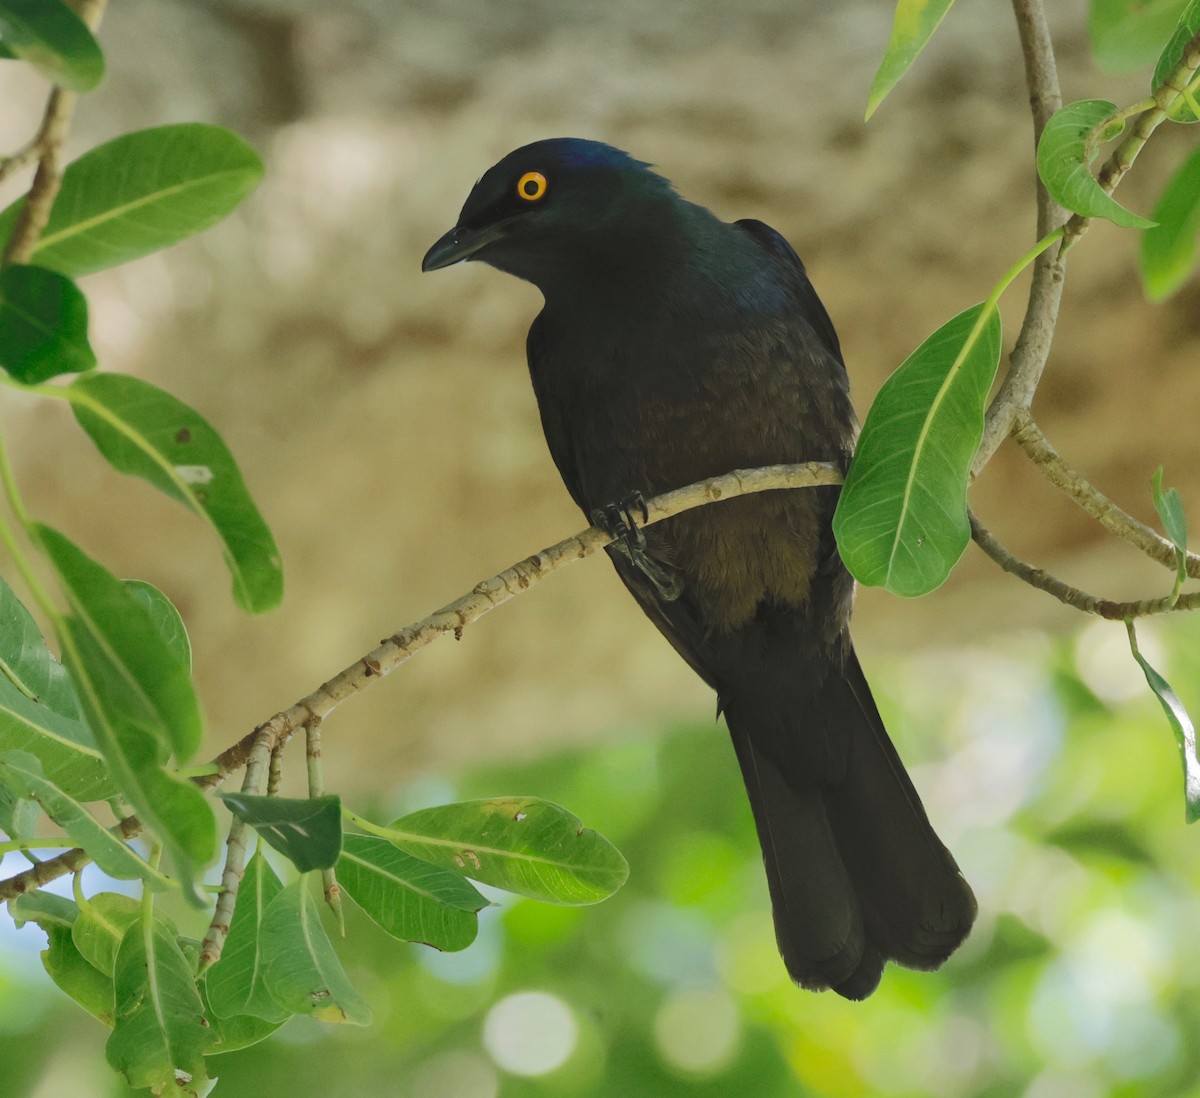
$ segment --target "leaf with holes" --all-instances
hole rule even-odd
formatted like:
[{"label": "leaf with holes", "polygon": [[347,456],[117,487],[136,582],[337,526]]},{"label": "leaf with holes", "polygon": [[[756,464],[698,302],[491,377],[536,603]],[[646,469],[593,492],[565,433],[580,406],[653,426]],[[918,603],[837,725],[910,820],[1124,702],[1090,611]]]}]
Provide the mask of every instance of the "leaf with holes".
[{"label": "leaf with holes", "polygon": [[[74,278],[123,263],[169,246],[220,221],[250,193],[262,178],[262,160],[240,137],[219,127],[196,122],[156,127],[120,136],[88,152],[67,167],[48,223],[32,253],[31,261]],[[24,200],[20,199],[0,213],[0,240],[9,238]]]},{"label": "leaf with holes", "polygon": [[293,862],[301,872],[332,868],[337,862],[342,843],[341,802],[337,795],[328,795],[317,798],[297,799],[253,795],[241,793],[228,793],[221,796],[227,807],[240,818],[255,828],[264,839]]},{"label": "leaf with holes", "polygon": [[96,358],[88,340],[88,310],[85,296],[71,280],[56,272],[35,266],[14,264],[0,269],[0,365],[13,377],[26,384],[34,384],[62,374],[88,371],[96,365]]},{"label": "leaf with holes", "polygon": [[460,875],[414,857],[379,837],[347,834],[337,868],[338,882],[362,909],[388,933],[402,940],[424,943],[445,952],[465,949],[475,938],[478,926],[476,913],[488,905],[488,901]]},{"label": "leaf with holes", "polygon": [[290,1013],[308,1015],[324,1022],[369,1025],[372,1017],[370,1006],[349,981],[320,922],[317,908],[306,888],[306,878],[302,877],[280,891],[269,904],[263,921],[261,935],[266,986],[276,1002]]},{"label": "leaf with holes", "polygon": [[170,928],[159,919],[148,923],[139,915],[124,933],[115,961],[115,1027],[105,1047],[108,1064],[123,1074],[131,1086],[153,1088],[157,1093],[186,1094],[207,1094],[204,1054],[214,1037],[204,1018],[202,1003],[190,965]]},{"label": "leaf with holes", "polygon": [[262,612],[278,605],[282,597],[282,572],[276,543],[253,501],[233,457],[219,435],[198,413],[171,395],[140,379],[106,372],[77,379],[67,390],[77,421],[103,455],[118,471],[143,478],[190,510],[215,532],[224,545],[226,562],[233,577],[233,595],[240,606],[251,612]]},{"label": "leaf with holes", "polygon": [[1090,165],[1097,155],[1100,143],[1116,134],[1098,133],[1096,129],[1117,111],[1115,103],[1099,100],[1085,100],[1068,104],[1055,113],[1045,126],[1037,147],[1037,170],[1050,195],[1064,207],[1085,217],[1102,217],[1124,227],[1149,229],[1154,223],[1120,206],[1091,175]]},{"label": "leaf with holes", "polygon": [[944,582],[971,538],[965,500],[971,464],[982,437],[986,399],[998,366],[1002,329],[997,311],[984,315],[984,305],[976,305],[947,322],[925,341],[885,382],[867,416],[832,523],[842,559],[855,578],[867,585],[882,586],[906,598],[926,594]]},{"label": "leaf with holes", "polygon": [[105,62],[101,49],[88,27],[71,8],[60,0],[0,0],[0,34],[7,56],[23,60],[35,66],[53,82],[75,92],[87,92],[96,87],[104,76]]},{"label": "leaf with holes", "polygon": [[389,825],[389,840],[412,855],[489,885],[554,904],[591,904],[605,899],[618,890],[628,877],[628,864],[620,852],[598,832],[584,827],[578,817],[550,802],[524,796],[463,802],[430,808],[407,815]]},{"label": "leaf with holes", "polygon": [[906,73],[930,39],[951,7],[954,0],[897,0],[890,39],[882,62],[874,77],[868,98],[865,118],[869,119],[890,91]]}]

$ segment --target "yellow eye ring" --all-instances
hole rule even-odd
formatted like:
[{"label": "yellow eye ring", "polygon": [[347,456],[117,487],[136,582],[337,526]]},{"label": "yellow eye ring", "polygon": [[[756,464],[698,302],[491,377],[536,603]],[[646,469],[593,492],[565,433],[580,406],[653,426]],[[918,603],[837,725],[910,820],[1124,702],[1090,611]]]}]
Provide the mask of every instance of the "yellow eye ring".
[{"label": "yellow eye ring", "polygon": [[546,177],[542,173],[535,171],[528,171],[522,175],[518,181],[516,189],[519,197],[527,202],[535,202],[539,200],[545,195],[547,187]]}]

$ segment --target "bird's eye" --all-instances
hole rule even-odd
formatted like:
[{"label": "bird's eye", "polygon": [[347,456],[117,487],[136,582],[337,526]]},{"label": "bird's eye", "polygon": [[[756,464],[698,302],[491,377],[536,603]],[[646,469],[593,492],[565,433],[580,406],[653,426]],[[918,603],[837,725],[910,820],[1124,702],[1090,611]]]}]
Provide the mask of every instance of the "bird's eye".
[{"label": "bird's eye", "polygon": [[535,171],[529,171],[522,175],[517,184],[517,192],[520,198],[530,202],[535,202],[541,199],[547,191],[547,179],[542,173]]}]

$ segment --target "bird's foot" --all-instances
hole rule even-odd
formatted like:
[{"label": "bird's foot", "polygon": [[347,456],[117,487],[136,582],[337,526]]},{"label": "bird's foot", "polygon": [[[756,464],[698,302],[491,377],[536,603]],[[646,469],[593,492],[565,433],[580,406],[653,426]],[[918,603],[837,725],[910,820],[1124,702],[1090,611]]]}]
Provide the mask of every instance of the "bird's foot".
[{"label": "bird's foot", "polygon": [[651,583],[662,601],[675,601],[682,593],[682,585],[677,577],[646,553],[646,539],[634,516],[635,512],[640,512],[643,523],[649,519],[648,507],[641,491],[633,491],[619,503],[611,503],[594,510],[591,515],[592,524],[601,529],[613,539],[613,547],[626,556]]}]

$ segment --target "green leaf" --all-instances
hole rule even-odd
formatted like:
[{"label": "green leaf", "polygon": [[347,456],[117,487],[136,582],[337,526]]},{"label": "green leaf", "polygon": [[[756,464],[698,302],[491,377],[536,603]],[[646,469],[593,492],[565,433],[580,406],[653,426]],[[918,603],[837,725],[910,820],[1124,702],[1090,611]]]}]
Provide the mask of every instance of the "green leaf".
[{"label": "green leaf", "polygon": [[205,1015],[213,1035],[211,1045],[206,1049],[205,1056],[212,1056],[240,1050],[260,1042],[281,1027],[282,1021],[268,1021],[260,1017],[248,1015],[239,1015],[223,1018],[214,1014],[208,1002],[205,986],[200,983],[201,996],[206,1005]]},{"label": "green leaf", "polygon": [[[157,127],[124,135],[93,149],[67,167],[48,224],[33,252],[33,261],[74,278],[129,261],[165,248],[220,221],[239,204],[258,184],[263,171],[260,158],[240,137],[219,127],[195,122]],[[0,241],[10,236],[23,199],[0,212]]]},{"label": "green leaf", "polygon": [[207,1076],[203,1055],[212,1042],[212,1032],[205,1022],[202,1003],[192,971],[171,930],[158,919],[147,924],[140,916],[126,931],[117,954],[115,973],[116,1025],[106,1045],[106,1060],[134,1087],[151,1087],[165,1094],[204,1094]]},{"label": "green leaf", "polygon": [[1088,26],[1094,55],[1100,66],[1113,73],[1126,73],[1151,62],[1159,52],[1163,42],[1172,31],[1187,0],[1091,0]]},{"label": "green leaf", "polygon": [[1154,210],[1155,226],[1143,233],[1140,257],[1143,280],[1147,294],[1153,301],[1161,301],[1180,288],[1194,268],[1197,238],[1200,234],[1200,148],[1196,148],[1170,179]]},{"label": "green leaf", "polygon": [[107,460],[121,472],[143,478],[201,518],[223,542],[226,562],[233,576],[234,597],[240,606],[251,612],[262,612],[278,605],[282,597],[282,572],[276,543],[253,502],[231,453],[219,436],[198,413],[169,394],[138,378],[106,373],[77,379],[67,390],[77,420]]},{"label": "green leaf", "polygon": [[69,929],[54,924],[44,928],[48,937],[48,946],[41,954],[42,963],[47,973],[58,987],[78,1004],[107,1026],[114,1025],[114,987],[113,980],[88,963],[75,946]]},{"label": "green leaf", "polygon": [[146,611],[166,648],[190,674],[192,667],[192,653],[189,636],[180,613],[163,592],[147,581],[137,580],[126,580],[122,583],[129,593]]},{"label": "green leaf", "polygon": [[141,903],[130,896],[112,892],[103,892],[93,895],[78,912],[72,926],[73,941],[82,956],[93,966],[110,977],[114,974],[117,952],[126,931],[141,915]]},{"label": "green leaf", "polygon": [[1153,503],[1165,530],[1176,550],[1177,558],[1177,583],[1180,587],[1187,579],[1187,549],[1188,545],[1186,517],[1179,491],[1173,487],[1164,490],[1162,484],[1163,471],[1161,465],[1151,479]]},{"label": "green leaf", "polygon": [[195,872],[213,858],[216,846],[216,824],[209,801],[197,787],[161,769],[172,744],[181,762],[195,749],[200,737],[199,711],[187,672],[166,647],[148,614],[120,582],[56,531],[40,525],[35,527],[36,538],[62,578],[73,615],[60,621],[62,647],[90,724],[115,781],[142,821],[171,853],[186,894],[197,904],[204,899],[194,886]]},{"label": "green leaf", "polygon": [[0,36],[4,41],[8,55],[22,59],[35,66],[55,83],[75,92],[88,92],[104,77],[105,61],[99,46],[86,24],[61,0],[0,0]]},{"label": "green leaf", "polygon": [[51,818],[66,831],[72,843],[84,849],[102,871],[117,879],[142,879],[153,890],[162,891],[174,888],[174,883],[142,858],[92,816],[82,805],[45,778],[38,759],[27,752],[11,751],[0,754],[0,777],[14,793],[37,801]]},{"label": "green leaf", "polygon": [[965,500],[970,468],[982,436],[986,398],[998,367],[1002,327],[996,310],[983,317],[984,305],[976,305],[948,321],[915,350],[884,383],[869,413],[843,487],[833,524],[841,557],[855,578],[866,585],[880,585],[897,594],[911,598],[932,591],[946,579],[971,538]]},{"label": "green leaf", "polygon": [[1180,753],[1184,779],[1185,805],[1185,817],[1188,824],[1200,819],[1200,761],[1197,757],[1197,747],[1195,727],[1186,709],[1168,682],[1142,655],[1137,646],[1134,624],[1131,619],[1126,623],[1133,655],[1140,666],[1151,689],[1158,699],[1174,733]]},{"label": "green leaf", "polygon": [[12,839],[27,839],[34,836],[41,811],[36,802],[17,795],[5,785],[0,785],[0,831]]},{"label": "green leaf", "polygon": [[283,1022],[290,1015],[271,998],[264,981],[262,925],[267,906],[284,887],[261,852],[256,852],[246,865],[227,939],[219,959],[205,975],[206,993],[213,1015],[222,1020],[247,1015],[272,1023]]},{"label": "green leaf", "polygon": [[33,922],[45,929],[56,925],[70,930],[79,914],[79,908],[73,901],[61,896],[39,889],[21,895],[8,902],[8,911],[18,929],[27,922]]},{"label": "green leaf", "polygon": [[241,793],[221,794],[221,799],[233,813],[256,829],[269,844],[292,861],[301,872],[331,868],[337,863],[342,841],[341,800],[337,795],[327,795],[317,798],[296,799],[252,795]]},{"label": "green leaf", "polygon": [[[198,704],[187,670],[167,646],[149,613],[129,589],[52,527],[37,526],[37,539],[63,582],[79,631],[89,636],[88,650],[98,657],[88,670],[112,698],[120,700],[130,719],[136,720],[159,742],[151,756],[157,764],[165,762],[171,749],[180,763],[190,760],[202,738],[202,724]],[[100,744],[112,762],[103,739]]]},{"label": "green leaf", "polygon": [[268,905],[261,929],[261,936],[266,986],[274,999],[290,1013],[311,1016],[325,1022],[369,1025],[372,1016],[370,1006],[349,981],[320,922],[317,907],[306,889],[306,878],[302,877],[280,891]]},{"label": "green leaf", "polygon": [[430,808],[403,817],[389,826],[389,840],[408,853],[483,883],[551,903],[590,904],[605,899],[621,887],[628,875],[628,863],[615,847],[594,830],[584,828],[577,817],[555,804],[534,798],[508,797],[464,802]]},{"label": "green leaf", "polygon": [[865,118],[869,119],[889,92],[902,78],[931,37],[951,7],[953,0],[897,0],[891,36],[883,59],[870,88]]},{"label": "green leaf", "polygon": [[[1155,68],[1151,83],[1151,91],[1155,92],[1162,87],[1181,62],[1187,45],[1200,29],[1200,0],[1191,0],[1180,16],[1175,30],[1162,51]],[[1175,100],[1168,112],[1168,117],[1175,122],[1192,123],[1200,121],[1186,97],[1181,96]],[[1188,85],[1194,98],[1200,93],[1200,78],[1194,72]]]},{"label": "green leaf", "polygon": [[339,884],[371,918],[389,934],[404,941],[420,942],[444,951],[460,951],[475,939],[478,927],[476,913],[488,905],[488,901],[460,875],[416,858],[381,838],[347,834],[337,870]]},{"label": "green leaf", "polygon": [[1099,152],[1099,143],[1107,137],[1093,132],[1117,111],[1116,104],[1101,100],[1083,100],[1066,105],[1053,115],[1043,130],[1037,149],[1037,170],[1050,195],[1063,206],[1086,217],[1102,217],[1124,227],[1149,228],[1154,223],[1125,209],[1103,190],[1088,168]]},{"label": "green leaf", "polygon": [[93,736],[83,720],[75,690],[67,672],[51,655],[35,622],[8,584],[0,577],[0,751],[26,750],[38,758],[47,777],[82,802],[111,796],[114,788]]},{"label": "green leaf", "polygon": [[56,272],[40,267],[14,264],[0,269],[0,365],[20,382],[34,384],[61,374],[90,370],[97,362],[88,340],[88,312],[86,298],[71,280]]}]

